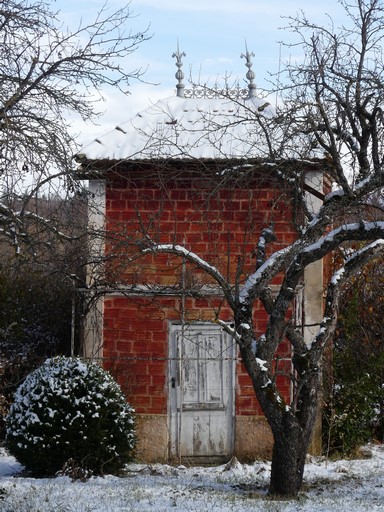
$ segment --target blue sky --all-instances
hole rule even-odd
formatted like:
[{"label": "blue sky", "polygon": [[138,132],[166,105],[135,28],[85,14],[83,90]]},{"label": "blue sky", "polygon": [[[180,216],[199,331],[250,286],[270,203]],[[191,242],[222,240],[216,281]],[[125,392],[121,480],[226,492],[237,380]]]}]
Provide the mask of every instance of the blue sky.
[{"label": "blue sky", "polygon": [[[269,73],[276,73],[279,68],[279,55],[283,61],[290,57],[297,58],[293,50],[280,45],[279,41],[289,41],[292,36],[280,27],[287,26],[287,21],[282,17],[294,15],[302,9],[311,21],[326,22],[326,14],[330,15],[340,25],[342,10],[337,0],[249,0],[131,0],[132,15],[131,26],[133,32],[147,29],[152,38],[142,44],[138,50],[127,60],[126,65],[132,69],[139,67],[148,69],[143,77],[147,84],[131,82],[131,95],[126,99],[114,91],[106,91],[106,101],[101,108],[106,111],[101,121],[103,133],[118,123],[124,121],[159,98],[171,95],[176,84],[175,73],[177,69],[172,55],[179,41],[180,50],[185,52],[183,71],[187,77],[191,74],[194,81],[214,83],[217,78],[229,74],[233,80],[238,79],[243,85],[246,71],[245,60],[239,57],[245,50],[245,39],[250,52],[254,52],[253,65],[257,87],[266,88]],[[96,15],[104,0],[52,0],[52,7],[61,11],[60,17],[66,24],[78,24],[80,18],[88,19]],[[121,6],[127,2],[121,0],[108,0],[111,8]],[[90,128],[88,135],[95,130]]]}]

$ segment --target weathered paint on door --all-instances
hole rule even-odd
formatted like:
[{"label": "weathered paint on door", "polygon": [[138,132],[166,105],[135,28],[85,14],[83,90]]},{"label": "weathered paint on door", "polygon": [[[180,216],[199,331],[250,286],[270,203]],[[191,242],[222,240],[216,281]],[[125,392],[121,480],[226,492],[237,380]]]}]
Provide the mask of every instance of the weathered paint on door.
[{"label": "weathered paint on door", "polygon": [[233,450],[234,386],[234,344],[232,339],[217,326],[209,324],[191,324],[182,326],[171,325],[170,336],[170,367],[169,377],[170,429],[170,458],[187,459],[198,462],[210,462],[221,461],[231,458]]}]

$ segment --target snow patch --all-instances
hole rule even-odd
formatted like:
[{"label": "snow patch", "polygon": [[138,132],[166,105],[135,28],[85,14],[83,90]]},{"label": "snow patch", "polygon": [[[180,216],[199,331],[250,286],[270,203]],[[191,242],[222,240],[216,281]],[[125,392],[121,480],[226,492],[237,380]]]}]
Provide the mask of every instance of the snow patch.
[{"label": "snow patch", "polygon": [[0,466],[1,486],[0,509],[6,510],[50,512],[64,508],[70,512],[84,512],[92,510],[99,512],[124,511],[129,512],[195,512],[203,510],[213,512],[264,512],[269,509],[284,512],[314,512],[350,512],[383,511],[384,495],[384,446],[369,446],[372,453],[371,459],[333,461],[313,456],[308,457],[304,472],[305,492],[298,501],[282,501],[266,500],[271,463],[262,461],[246,464],[235,461],[230,465],[207,467],[175,467],[165,464],[128,464],[122,477],[108,475],[91,479],[84,483],[79,481],[71,482],[69,477],[59,477],[52,479],[33,479],[21,476],[22,467],[2,449],[0,449]]},{"label": "snow patch", "polygon": [[268,372],[268,369],[266,365],[267,365],[267,361],[256,358],[256,362],[262,372]]}]

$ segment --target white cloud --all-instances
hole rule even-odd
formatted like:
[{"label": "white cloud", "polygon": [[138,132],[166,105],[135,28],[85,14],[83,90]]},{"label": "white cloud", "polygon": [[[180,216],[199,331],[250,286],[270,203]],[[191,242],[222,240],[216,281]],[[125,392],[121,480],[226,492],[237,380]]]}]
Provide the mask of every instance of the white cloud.
[{"label": "white cloud", "polygon": [[112,89],[107,89],[103,91],[104,101],[97,104],[96,109],[101,113],[100,117],[95,118],[93,122],[90,121],[86,122],[80,119],[73,117],[71,124],[71,132],[76,138],[77,143],[81,145],[87,144],[96,138],[105,134],[114,129],[116,126],[129,120],[139,112],[147,108],[154,103],[169,96],[174,96],[174,89],[169,89],[159,88],[153,85],[147,84],[136,84],[131,87],[131,94],[125,95]]}]

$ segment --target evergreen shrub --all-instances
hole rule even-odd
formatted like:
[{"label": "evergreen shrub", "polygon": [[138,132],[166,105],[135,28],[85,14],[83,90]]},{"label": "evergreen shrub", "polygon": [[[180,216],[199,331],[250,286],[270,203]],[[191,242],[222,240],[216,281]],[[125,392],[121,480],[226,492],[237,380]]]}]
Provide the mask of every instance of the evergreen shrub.
[{"label": "evergreen shrub", "polygon": [[136,439],[134,429],[134,411],[126,401],[120,387],[108,373],[95,363],[87,363],[77,358],[56,357],[45,361],[43,365],[31,373],[16,391],[13,403],[6,420],[6,445],[10,452],[35,476],[53,476],[70,461],[90,474],[116,473],[124,464],[132,459]]}]

